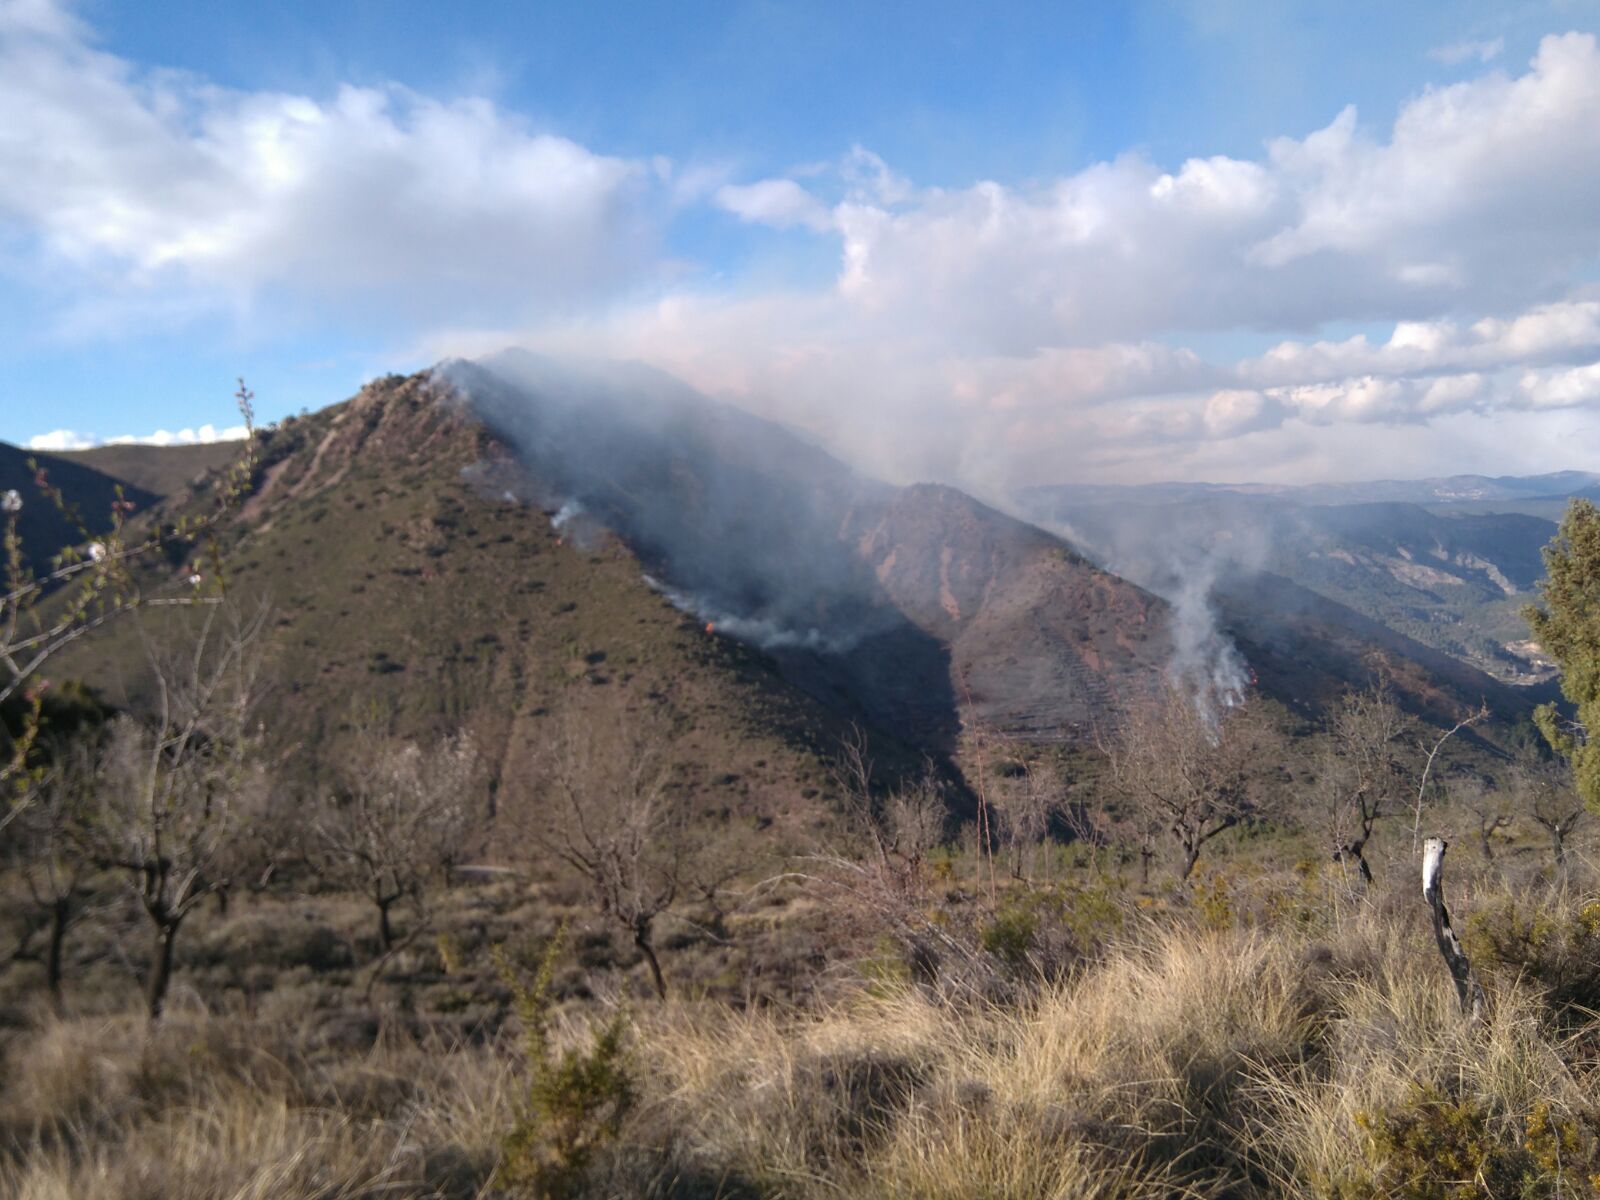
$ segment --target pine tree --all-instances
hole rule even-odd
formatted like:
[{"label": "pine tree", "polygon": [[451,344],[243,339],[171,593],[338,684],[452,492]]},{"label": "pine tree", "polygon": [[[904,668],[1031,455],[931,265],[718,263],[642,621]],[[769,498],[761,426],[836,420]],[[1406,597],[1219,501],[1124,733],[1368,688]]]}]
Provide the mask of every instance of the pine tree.
[{"label": "pine tree", "polygon": [[1600,509],[1585,498],[1572,501],[1555,538],[1543,551],[1547,577],[1541,586],[1542,605],[1524,609],[1534,636],[1562,668],[1561,688],[1575,710],[1574,718],[1565,717],[1554,703],[1541,706],[1535,713],[1536,722],[1550,744],[1571,762],[1578,791],[1590,808],[1600,813],[1600,744],[1589,733],[1600,730]]}]

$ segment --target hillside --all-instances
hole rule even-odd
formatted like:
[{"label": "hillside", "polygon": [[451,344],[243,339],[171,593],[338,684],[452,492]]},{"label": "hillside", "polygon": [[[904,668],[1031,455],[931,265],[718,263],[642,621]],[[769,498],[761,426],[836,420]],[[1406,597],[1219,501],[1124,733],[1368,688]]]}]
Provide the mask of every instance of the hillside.
[{"label": "hillside", "polygon": [[453,384],[550,487],[545,505],[584,514],[619,534],[685,609],[764,648],[793,681],[832,707],[852,712],[939,753],[950,753],[963,723],[975,720],[1032,736],[1084,738],[1117,693],[1150,684],[1169,656],[1159,600],[1093,566],[1063,541],[943,486],[894,488],[866,479],[781,428],[700,396],[659,372],[619,364],[561,364],[516,353],[448,370]]},{"label": "hillside", "polygon": [[[24,501],[18,524],[24,553],[33,569],[41,573],[48,568],[49,559],[64,547],[82,541],[79,525],[91,535],[109,528],[119,485],[123,486],[123,496],[139,510],[147,509],[160,498],[156,493],[69,457],[30,451],[0,441],[0,492],[16,490]],[[50,485],[60,490],[77,519],[70,519],[39,490],[34,471],[27,466],[30,460],[36,461]]]},{"label": "hillside", "polygon": [[58,452],[52,458],[89,467],[126,485],[160,497],[174,495],[197,478],[231,463],[239,453],[241,442],[221,441],[203,444],[160,446],[127,443],[103,445],[82,450]]},{"label": "hillside", "polygon": [[[571,709],[594,715],[666,707],[682,718],[683,779],[740,819],[806,825],[824,817],[811,802],[839,737],[854,723],[869,729],[886,772],[913,770],[922,752],[947,761],[973,722],[1030,739],[1085,744],[1122,701],[1159,681],[1174,657],[1174,610],[1153,594],[1095,565],[1066,541],[943,486],[893,488],[862,477],[782,429],[701,397],[665,375],[621,364],[564,366],[523,357],[377,381],[352,400],[265,432],[256,491],[227,530],[229,581],[236,595],[271,599],[276,686],[267,716],[302,783],[324,775],[354,717],[378,707],[409,734],[466,727],[491,753],[499,796],[516,805],[531,801],[552,722]],[[1219,648],[1235,642],[1264,697],[1310,714],[1347,683],[1364,683],[1379,651],[1413,707],[1443,721],[1486,698],[1509,714],[1527,706],[1524,695],[1283,578],[1264,591],[1230,585],[1218,593]],[[103,687],[112,701],[140,704],[143,652],[131,626],[60,666]],[[186,487],[167,502],[181,508],[196,489]],[[191,566],[171,564],[173,585]]]},{"label": "hillside", "polygon": [[[409,735],[466,728],[493,763],[497,806],[532,804],[539,756],[555,720],[573,708],[597,717],[649,708],[677,713],[680,779],[716,810],[744,824],[778,822],[797,835],[824,816],[817,802],[825,757],[846,723],[780,679],[771,661],[737,641],[711,635],[646,584],[636,557],[615,537],[573,540],[554,529],[545,512],[514,497],[502,483],[534,487],[488,434],[419,376],[379,381],[351,400],[265,434],[258,488],[228,532],[232,592],[248,604],[261,597],[272,604],[270,649],[275,685],[264,715],[294,777],[306,784],[325,774],[353,718],[376,709]],[[86,675],[115,702],[141,704],[143,652],[130,624],[62,661],[62,673]],[[888,771],[912,768],[914,757],[880,738],[874,752]]]}]

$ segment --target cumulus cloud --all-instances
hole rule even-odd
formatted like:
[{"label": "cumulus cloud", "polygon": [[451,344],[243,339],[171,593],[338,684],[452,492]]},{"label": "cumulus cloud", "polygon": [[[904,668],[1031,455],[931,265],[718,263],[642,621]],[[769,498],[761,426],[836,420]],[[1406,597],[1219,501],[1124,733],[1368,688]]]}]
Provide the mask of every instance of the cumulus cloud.
[{"label": "cumulus cloud", "polygon": [[642,164],[603,155],[529,125],[483,99],[439,100],[397,86],[341,88],[327,97],[232,91],[183,74],[144,70],[96,49],[84,27],[46,0],[3,0],[0,4],[0,186],[0,219],[28,232],[52,267],[77,270],[107,286],[142,291],[186,287],[237,300],[265,289],[435,315],[467,300],[533,315],[603,296],[653,269],[651,216],[645,201],[657,175]]},{"label": "cumulus cloud", "polygon": [[90,448],[100,444],[100,440],[91,435],[82,434],[72,430],[61,429],[28,438],[26,448],[33,450],[47,452],[71,451]]},{"label": "cumulus cloud", "polygon": [[1363,132],[1351,108],[1305,139],[1276,138],[1261,161],[1196,157],[1170,173],[1133,154],[1029,190],[987,181],[966,189],[928,192],[900,206],[853,202],[835,210],[843,238],[840,291],[867,311],[900,310],[974,344],[1023,352],[1042,345],[1148,336],[1153,330],[1311,327],[1334,320],[1384,320],[1471,306],[1494,309],[1541,300],[1594,258],[1600,232],[1600,55],[1590,34],[1544,38],[1528,72],[1514,80],[1497,74],[1425,92],[1402,108],[1386,141]]},{"label": "cumulus cloud", "polygon": [[164,447],[242,440],[249,432],[243,425],[219,429],[209,423],[196,428],[184,428],[176,431],[158,430],[148,435],[121,435],[105,438],[62,429],[31,437],[27,442],[27,449],[49,452],[81,450],[103,445],[130,444]]}]

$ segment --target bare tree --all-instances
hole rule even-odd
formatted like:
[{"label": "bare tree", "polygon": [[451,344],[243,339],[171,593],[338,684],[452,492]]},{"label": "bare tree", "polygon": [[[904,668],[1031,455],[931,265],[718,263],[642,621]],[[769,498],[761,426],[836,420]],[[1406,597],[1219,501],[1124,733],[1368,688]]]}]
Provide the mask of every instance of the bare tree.
[{"label": "bare tree", "polygon": [[1254,809],[1250,767],[1267,733],[1264,724],[1250,707],[1241,705],[1209,715],[1182,690],[1169,684],[1143,702],[1127,706],[1115,734],[1103,741],[1113,788],[1130,804],[1147,859],[1154,853],[1154,838],[1163,830],[1176,843],[1180,853],[1180,879],[1188,881],[1206,844],[1250,815]]},{"label": "bare tree", "polygon": [[1313,790],[1319,800],[1336,861],[1354,865],[1364,885],[1374,878],[1365,853],[1378,821],[1399,801],[1404,777],[1402,751],[1410,722],[1386,686],[1379,684],[1366,689],[1346,691],[1327,716],[1325,745],[1317,764]]},{"label": "bare tree", "polygon": [[1569,837],[1586,818],[1588,811],[1573,786],[1571,772],[1561,760],[1544,758],[1535,753],[1523,753],[1513,769],[1513,785],[1519,810],[1526,812],[1546,833],[1550,840],[1554,866],[1558,872],[1566,870],[1566,844]]},{"label": "bare tree", "polygon": [[32,782],[8,844],[16,856],[16,867],[30,896],[36,927],[48,929],[43,961],[47,988],[54,1009],[61,1010],[65,944],[68,931],[81,912],[92,867],[87,845],[94,800],[99,782],[98,749],[87,737],[51,748],[50,763]]},{"label": "bare tree", "polygon": [[[241,379],[235,396],[248,433],[239,456],[225,474],[211,483],[211,511],[195,505],[174,524],[146,526],[131,521],[134,506],[118,488],[105,521],[91,526],[59,488],[50,483],[47,469],[30,458],[36,498],[25,498],[17,488],[0,490],[0,707],[21,700],[20,721],[0,723],[0,815],[0,830],[15,817],[28,793],[15,787],[24,777],[41,730],[43,686],[37,678],[52,656],[108,623],[146,606],[187,605],[217,600],[217,595],[188,594],[148,596],[138,567],[155,562],[171,547],[207,541],[216,559],[215,528],[249,491],[258,456],[253,419],[253,394]],[[25,511],[35,504],[56,510],[76,539],[44,563],[29,563],[24,553],[22,530]]]},{"label": "bare tree", "polygon": [[[1451,728],[1443,732],[1434,742],[1425,759],[1413,807],[1414,816],[1413,833],[1413,854],[1420,853],[1422,848],[1421,821],[1426,806],[1429,780],[1436,761],[1443,748],[1457,733],[1487,720],[1491,716],[1487,703],[1482,703],[1479,709],[1458,720]],[[1419,752],[1425,744],[1419,742]]]},{"label": "bare tree", "polygon": [[630,713],[618,707],[592,711],[566,710],[544,755],[545,803],[525,818],[526,833],[533,845],[571,870],[584,882],[599,913],[623,929],[647,963],[655,991],[664,1000],[668,989],[654,941],[655,922],[675,905],[690,879],[699,844],[688,793],[674,784],[670,719],[656,712]]},{"label": "bare tree", "polygon": [[1019,767],[1002,781],[1002,785],[996,789],[998,826],[1012,878],[1032,880],[1036,870],[1040,847],[1047,837],[1051,824],[1064,810],[1064,786],[1060,770],[1054,762],[1023,752],[1021,747],[1015,747]]},{"label": "bare tree", "polygon": [[339,770],[339,787],[322,798],[310,823],[308,850],[322,877],[366,896],[376,908],[379,949],[387,957],[397,946],[391,910],[404,899],[414,909],[411,937],[428,924],[427,896],[430,885],[446,877],[460,859],[482,779],[481,758],[469,734],[447,737],[428,747],[387,734],[375,718],[358,728]]},{"label": "bare tree", "polygon": [[1447,785],[1447,792],[1453,805],[1471,814],[1475,818],[1479,851],[1486,865],[1495,863],[1495,834],[1512,826],[1512,817],[1504,794],[1476,776],[1450,780]]},{"label": "bare tree", "polygon": [[255,766],[256,733],[251,726],[262,654],[260,642],[268,613],[264,605],[245,615],[233,604],[180,613],[173,638],[147,644],[155,691],[155,716],[147,723],[126,716],[113,723],[101,766],[99,800],[91,824],[97,862],[125,873],[150,923],[154,941],[146,981],[146,1004],[151,1020],[159,1019],[171,979],[174,944],[183,921],[199,902],[224,884],[228,841],[238,835],[241,796],[262,782]]}]

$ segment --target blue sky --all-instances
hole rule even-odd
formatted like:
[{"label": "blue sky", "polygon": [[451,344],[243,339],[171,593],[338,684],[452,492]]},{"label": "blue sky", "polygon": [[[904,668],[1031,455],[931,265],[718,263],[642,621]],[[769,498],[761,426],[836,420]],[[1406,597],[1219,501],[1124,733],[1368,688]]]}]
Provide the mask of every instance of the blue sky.
[{"label": "blue sky", "polygon": [[1579,439],[1600,403],[1600,115],[1599,2],[1294,5],[1281,3],[544,5],[383,3],[228,5],[0,0],[0,149],[0,439],[112,437],[227,423],[234,376],[247,377],[267,419],[344,398],[369,376],[504,344],[647,358],[716,394],[810,430],[867,467],[898,478],[940,477],[990,490],[1039,478],[1291,477],[1600,465]]}]

